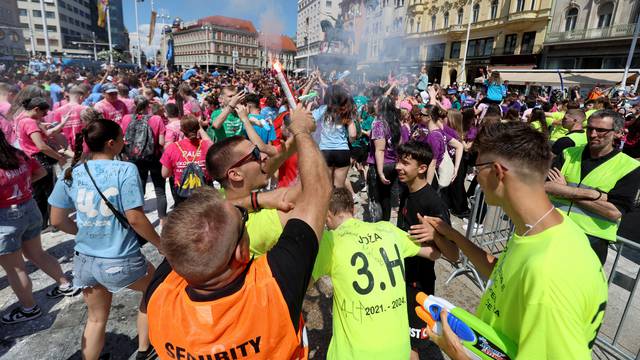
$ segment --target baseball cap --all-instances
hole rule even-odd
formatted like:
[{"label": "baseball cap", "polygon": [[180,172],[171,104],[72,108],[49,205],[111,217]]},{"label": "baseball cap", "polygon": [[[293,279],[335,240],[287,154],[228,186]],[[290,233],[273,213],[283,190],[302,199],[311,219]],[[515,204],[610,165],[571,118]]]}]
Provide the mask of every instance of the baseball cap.
[{"label": "baseball cap", "polygon": [[105,93],[117,93],[118,91],[116,86],[112,84],[108,83],[102,86],[102,91]]}]

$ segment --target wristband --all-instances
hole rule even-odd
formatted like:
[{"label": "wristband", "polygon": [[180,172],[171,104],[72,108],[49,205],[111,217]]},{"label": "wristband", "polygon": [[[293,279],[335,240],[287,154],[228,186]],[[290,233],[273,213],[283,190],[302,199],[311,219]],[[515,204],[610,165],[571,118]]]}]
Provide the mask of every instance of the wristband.
[{"label": "wristband", "polygon": [[251,204],[254,211],[256,211],[260,210],[258,199],[258,192],[256,191],[251,193]]}]

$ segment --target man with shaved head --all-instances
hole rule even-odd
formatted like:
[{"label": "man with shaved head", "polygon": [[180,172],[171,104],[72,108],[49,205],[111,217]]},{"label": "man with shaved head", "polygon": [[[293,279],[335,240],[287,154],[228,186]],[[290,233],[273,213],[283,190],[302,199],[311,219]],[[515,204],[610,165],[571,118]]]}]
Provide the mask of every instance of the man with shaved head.
[{"label": "man with shaved head", "polygon": [[[311,113],[306,110],[293,111],[291,129],[299,155],[301,191],[296,207],[292,210],[276,245],[263,256],[254,259],[249,252],[250,236],[246,230],[247,210],[224,199],[213,188],[202,188],[172,212],[163,228],[161,246],[167,260],[158,270],[146,296],[148,309],[150,339],[161,359],[246,359],[307,359],[306,337],[303,333],[301,314],[302,304],[318,249],[318,240],[323,230],[331,190],[326,164],[310,134],[315,126]],[[226,168],[213,174],[222,181],[247,182],[247,187],[263,181],[260,177],[242,178],[244,174],[261,167],[264,161],[255,147],[241,139],[233,138],[225,140],[236,145],[219,149],[218,155],[223,155]]]}]

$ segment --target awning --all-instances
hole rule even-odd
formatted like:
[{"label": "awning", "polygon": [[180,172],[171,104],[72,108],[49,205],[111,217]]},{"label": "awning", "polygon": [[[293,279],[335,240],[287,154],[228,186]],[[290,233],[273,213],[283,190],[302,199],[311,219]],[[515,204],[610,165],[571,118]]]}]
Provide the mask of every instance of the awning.
[{"label": "awning", "polygon": [[[605,73],[591,72],[583,72],[577,73],[565,72],[561,73],[564,86],[585,85],[594,85],[598,84],[605,85],[614,85],[621,82],[624,73],[622,72],[609,72]],[[514,72],[502,71],[499,69],[493,69],[496,71],[500,71],[500,75],[503,81],[506,80],[513,85],[524,85],[528,83],[532,85],[557,86],[561,85],[560,75],[556,72],[555,73],[543,72]],[[628,79],[628,84],[635,80],[635,73],[630,73]],[[481,76],[475,79],[475,83],[482,83],[484,79]]]}]

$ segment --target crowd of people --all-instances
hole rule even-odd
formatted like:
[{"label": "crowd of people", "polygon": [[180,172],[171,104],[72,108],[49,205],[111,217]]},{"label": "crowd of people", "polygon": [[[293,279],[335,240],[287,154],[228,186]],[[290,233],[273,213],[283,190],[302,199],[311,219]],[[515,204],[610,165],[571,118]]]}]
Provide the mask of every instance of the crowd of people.
[{"label": "crowd of people", "polygon": [[[417,74],[393,74],[367,82],[353,80],[348,72],[314,73],[290,78],[290,86],[298,102],[290,105],[283,86],[272,73],[203,72],[195,66],[183,72],[117,70],[107,66],[101,73],[59,67],[35,74],[22,67],[0,73],[0,263],[19,302],[0,318],[7,325],[34,319],[43,314],[34,299],[24,257],[57,282],[45,295],[52,298],[82,294],[89,311],[80,349],[85,360],[101,357],[113,294],[126,288],[144,293],[137,319],[138,359],[304,359],[310,356],[301,305],[310,284],[327,275],[333,283],[333,335],[327,352],[330,359],[415,359],[433,341],[452,359],[470,358],[441,312],[443,332],[435,334],[414,311],[417,293],[436,294],[434,261],[442,257],[455,264],[462,251],[489,282],[476,315],[518,346],[518,358],[589,359],[607,304],[607,286],[602,267],[624,221],[637,212],[640,178],[640,96],[595,88],[588,93],[534,90],[508,85],[497,71],[483,69],[484,84],[440,86],[430,81],[426,66]],[[484,251],[451,226],[451,216],[463,219],[473,235],[484,232],[482,221],[468,220],[475,201],[502,207],[515,227],[505,252],[498,258]],[[42,249],[41,233],[57,230],[74,235],[73,278],[66,278],[55,258]],[[155,228],[145,213],[145,189],[150,177],[155,194],[159,226]],[[141,253],[141,246],[155,246],[165,259],[156,269]],[[484,200],[472,196],[479,184]],[[364,216],[357,215],[356,203],[364,209]],[[396,212],[397,224],[389,222]]]}]

